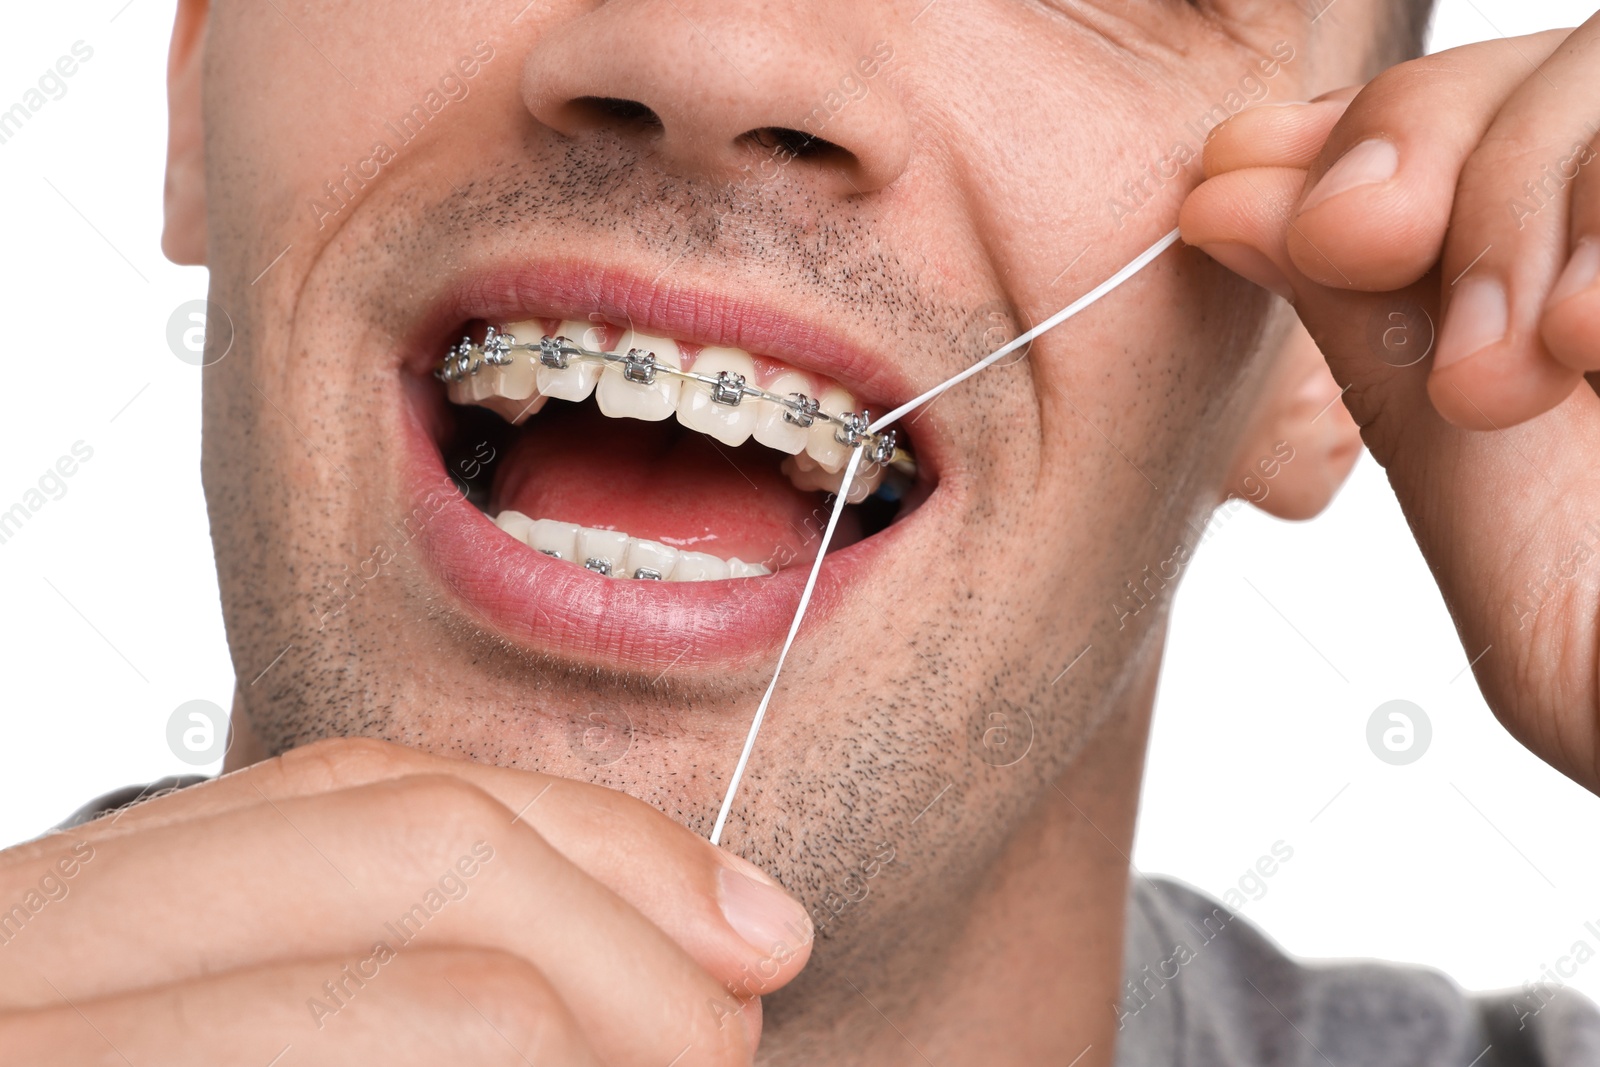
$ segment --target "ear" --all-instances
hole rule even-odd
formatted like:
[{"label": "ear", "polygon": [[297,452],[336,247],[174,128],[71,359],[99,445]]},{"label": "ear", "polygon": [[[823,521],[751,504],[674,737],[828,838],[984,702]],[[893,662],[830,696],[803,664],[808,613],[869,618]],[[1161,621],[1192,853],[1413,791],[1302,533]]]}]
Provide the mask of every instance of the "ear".
[{"label": "ear", "polygon": [[1269,514],[1288,520],[1309,519],[1324,509],[1350,472],[1363,447],[1358,428],[1340,399],[1341,393],[1320,351],[1298,319],[1294,319],[1283,341],[1277,364],[1269,372],[1254,424],[1243,439],[1226,487],[1230,495],[1247,499]]},{"label": "ear", "polygon": [[168,96],[169,110],[168,149],[164,197],[163,253],[178,265],[205,265],[206,217],[203,126],[201,100],[201,73],[205,32],[209,11],[209,0],[179,0],[168,62]]}]

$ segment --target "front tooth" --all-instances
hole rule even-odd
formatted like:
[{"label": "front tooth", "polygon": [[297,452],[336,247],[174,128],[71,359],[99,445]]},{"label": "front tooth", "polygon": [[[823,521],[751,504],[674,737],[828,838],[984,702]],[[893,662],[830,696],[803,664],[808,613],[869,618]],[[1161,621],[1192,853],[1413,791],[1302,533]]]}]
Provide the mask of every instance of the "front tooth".
[{"label": "front tooth", "polygon": [[[683,379],[659,372],[652,383],[648,385],[626,380],[621,363],[607,362],[600,377],[596,391],[596,401],[603,414],[613,418],[632,418],[647,421],[661,421],[671,416],[678,407]],[[630,330],[624,334],[614,351],[625,355],[632,349],[654,353],[657,366],[681,370],[681,358],[677,343],[671,339],[655,337]]]},{"label": "front tooth", "polygon": [[579,528],[577,538],[577,551],[576,562],[587,566],[590,560],[603,561],[610,566],[612,576],[622,576],[625,555],[630,538],[625,532]]},{"label": "front tooth", "polygon": [[[738,405],[726,405],[712,401],[710,385],[689,381],[683,389],[677,409],[678,421],[685,426],[706,434],[730,446],[742,445],[754,432],[758,416],[755,402],[746,395]],[[696,358],[691,368],[694,372],[714,377],[724,371],[741,376],[747,384],[753,384],[756,371],[752,358],[740,350],[707,346]]]},{"label": "front tooth", "polygon": [[[541,394],[571,401],[583,401],[593,393],[603,367],[598,361],[574,358],[565,369],[556,369],[539,364],[536,371],[536,386]],[[563,336],[576,345],[592,351],[604,351],[603,326],[568,319],[559,324],[555,336]]]},{"label": "front tooth", "polygon": [[[799,454],[805,449],[809,436],[809,430],[789,421],[783,416],[790,410],[783,405],[769,402],[761,402],[753,436],[756,441],[768,447],[791,454]],[[784,372],[762,387],[768,392],[785,397],[792,393],[808,394],[812,387],[806,377],[794,372]]]},{"label": "front tooth", "polygon": [[[809,430],[806,451],[825,470],[831,473],[840,471],[849,458],[850,449],[836,439],[835,434],[841,429],[836,423],[819,420]],[[854,409],[854,397],[843,389],[832,387],[824,391],[818,399],[821,411],[833,415],[841,415]]]},{"label": "front tooth", "polygon": [[727,579],[730,575],[728,563],[719,558],[706,553],[696,552],[681,552],[678,557],[671,577],[672,581],[699,581]]},{"label": "front tooth", "polygon": [[633,578],[639,568],[647,568],[660,574],[663,579],[671,579],[680,554],[677,550],[653,541],[632,538],[624,557],[624,576]]},{"label": "front tooth", "polygon": [[534,549],[570,562],[578,562],[576,545],[580,528],[574,524],[545,519],[532,521],[526,535],[527,543]]},{"label": "front tooth", "polygon": [[515,539],[524,543],[528,543],[528,534],[533,521],[523,513],[513,510],[508,510],[500,513],[494,520],[495,524],[503,531]]},{"label": "front tooth", "polygon": [[772,572],[764,565],[757,563],[746,563],[735,557],[727,561],[731,578],[748,578],[768,575]]}]

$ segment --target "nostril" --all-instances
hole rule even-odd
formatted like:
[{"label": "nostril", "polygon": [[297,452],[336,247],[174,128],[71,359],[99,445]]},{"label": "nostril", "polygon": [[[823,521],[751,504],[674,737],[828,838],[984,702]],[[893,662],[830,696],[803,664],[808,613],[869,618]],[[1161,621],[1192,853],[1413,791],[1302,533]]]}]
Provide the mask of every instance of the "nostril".
[{"label": "nostril", "polygon": [[594,127],[630,127],[642,131],[654,132],[663,129],[663,124],[656,112],[642,102],[621,98],[594,96],[583,96],[572,99],[565,107],[569,115],[583,125]]},{"label": "nostril", "polygon": [[781,152],[795,158],[819,160],[855,161],[853,153],[839,145],[803,131],[784,127],[765,127],[748,131],[742,138],[763,150],[775,153]]}]

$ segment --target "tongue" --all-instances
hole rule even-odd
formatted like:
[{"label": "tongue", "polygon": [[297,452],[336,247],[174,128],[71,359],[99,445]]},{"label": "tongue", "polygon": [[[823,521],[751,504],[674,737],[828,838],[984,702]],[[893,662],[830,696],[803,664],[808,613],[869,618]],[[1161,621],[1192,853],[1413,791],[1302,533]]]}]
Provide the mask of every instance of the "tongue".
[{"label": "tongue", "polygon": [[[773,569],[813,560],[832,502],[821,493],[797,490],[780,471],[781,454],[751,441],[736,450],[679,425],[674,419],[656,423],[606,418],[591,404],[552,403],[526,424],[498,466],[491,495],[491,514],[513,509],[535,519],[550,519],[598,529],[616,530],[683,550],[764,563]],[[847,510],[831,547],[842,547],[860,539],[859,521]]]}]

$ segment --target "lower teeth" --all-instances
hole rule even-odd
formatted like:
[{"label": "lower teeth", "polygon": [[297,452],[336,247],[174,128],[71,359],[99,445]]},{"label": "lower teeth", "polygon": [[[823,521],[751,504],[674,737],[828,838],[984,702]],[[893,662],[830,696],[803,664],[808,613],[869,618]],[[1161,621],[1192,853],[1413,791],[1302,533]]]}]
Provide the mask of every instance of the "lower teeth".
[{"label": "lower teeth", "polygon": [[639,580],[698,581],[759,577],[773,572],[760,563],[746,563],[736,558],[724,560],[706,553],[681,551],[653,541],[633,538],[618,531],[593,529],[547,519],[534,520],[519,512],[508,510],[493,518],[500,530],[546,555],[581,566],[601,576]]}]

